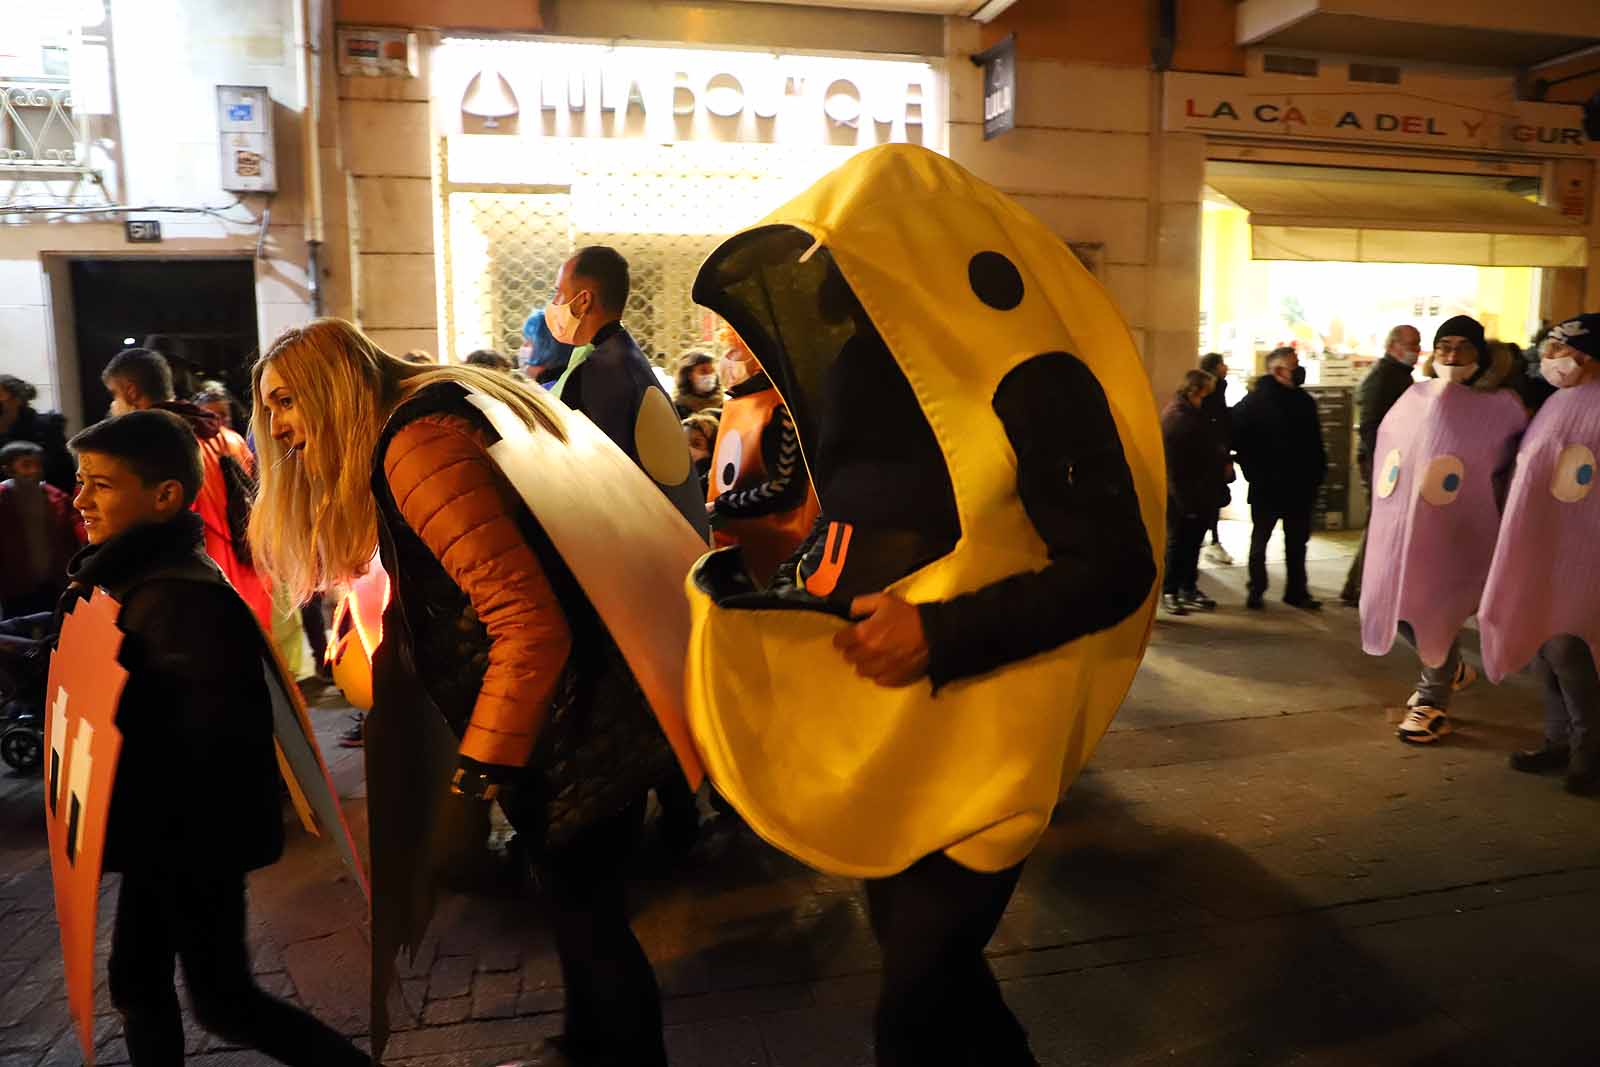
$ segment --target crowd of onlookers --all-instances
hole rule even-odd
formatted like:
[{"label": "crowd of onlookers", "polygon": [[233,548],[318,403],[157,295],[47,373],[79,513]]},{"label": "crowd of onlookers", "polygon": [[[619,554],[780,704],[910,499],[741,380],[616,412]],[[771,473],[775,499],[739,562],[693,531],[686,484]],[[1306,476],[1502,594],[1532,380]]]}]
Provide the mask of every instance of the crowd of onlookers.
[{"label": "crowd of onlookers", "polygon": [[[1595,613],[1582,592],[1553,594],[1549,581],[1516,569],[1536,537],[1550,541],[1547,573],[1578,565],[1562,535],[1585,520],[1577,510],[1540,512],[1550,498],[1574,505],[1585,499],[1596,476],[1592,449],[1594,388],[1600,387],[1600,315],[1585,315],[1541,332],[1527,354],[1514,343],[1489,339],[1476,319],[1459,314],[1440,325],[1426,356],[1416,327],[1396,324],[1386,339],[1385,351],[1356,386],[1357,463],[1370,517],[1340,594],[1342,604],[1360,608],[1365,649],[1383,655],[1397,635],[1417,650],[1422,671],[1396,731],[1400,741],[1428,745],[1452,733],[1451,695],[1475,681],[1479,673],[1462,655],[1460,630],[1476,614],[1491,679],[1531,665],[1546,694],[1546,743],[1512,756],[1511,766],[1521,771],[1567,770],[1566,788],[1579,793],[1600,789],[1600,679],[1586,634]],[[1215,600],[1198,587],[1199,562],[1205,537],[1228,502],[1236,465],[1247,481],[1251,523],[1246,608],[1262,610],[1267,589],[1266,549],[1275,528],[1282,527],[1286,569],[1285,604],[1313,613],[1323,607],[1307,586],[1306,552],[1317,497],[1330,463],[1316,403],[1302,388],[1305,378],[1294,347],[1272,349],[1246,397],[1229,409],[1221,399],[1228,368],[1221,354],[1209,353],[1184,378],[1161,414],[1168,471],[1168,544],[1163,609],[1174,616],[1216,609]],[[1526,655],[1504,652],[1519,633]]]}]

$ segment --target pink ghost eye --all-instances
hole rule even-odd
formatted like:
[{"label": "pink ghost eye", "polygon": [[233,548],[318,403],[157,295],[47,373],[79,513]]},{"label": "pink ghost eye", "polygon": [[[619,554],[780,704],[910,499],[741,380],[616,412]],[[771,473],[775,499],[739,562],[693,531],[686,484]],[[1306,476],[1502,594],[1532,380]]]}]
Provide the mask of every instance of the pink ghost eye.
[{"label": "pink ghost eye", "polygon": [[1441,507],[1454,503],[1458,496],[1464,483],[1464,465],[1458,457],[1451,455],[1440,455],[1431,460],[1421,480],[1420,495],[1430,504]]},{"label": "pink ghost eye", "polygon": [[1380,498],[1388,498],[1394,491],[1398,484],[1401,472],[1402,453],[1397,449],[1391,449],[1386,455],[1379,470],[1378,484],[1376,488],[1377,493]]},{"label": "pink ghost eye", "polygon": [[1599,475],[1594,454],[1586,445],[1574,444],[1566,447],[1560,454],[1556,463],[1551,485],[1551,492],[1558,500],[1568,503],[1576,503],[1588,497]]}]

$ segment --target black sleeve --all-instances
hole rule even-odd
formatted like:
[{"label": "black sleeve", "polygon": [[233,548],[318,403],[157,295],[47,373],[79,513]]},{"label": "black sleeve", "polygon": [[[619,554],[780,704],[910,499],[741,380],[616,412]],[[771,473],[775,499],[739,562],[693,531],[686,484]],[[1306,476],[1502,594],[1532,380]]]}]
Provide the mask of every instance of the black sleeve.
[{"label": "black sleeve", "polygon": [[1210,450],[1211,441],[1208,434],[1200,434],[1190,431],[1186,422],[1179,416],[1163,422],[1163,443],[1167,466],[1168,496],[1181,514],[1197,513],[1201,505],[1195,492],[1205,480],[1206,469],[1218,459]]},{"label": "black sleeve", "polygon": [[123,731],[147,729],[172,734],[180,750],[201,767],[227,767],[241,757],[240,744],[271,738],[272,712],[260,652],[261,637],[233,590],[189,581],[153,581],[139,587],[124,606],[118,622],[127,634],[123,659],[130,672],[129,687],[144,699],[123,702],[123,707],[161,716],[162,722],[118,722]]},{"label": "black sleeve", "polygon": [[1248,396],[1230,409],[1229,434],[1230,444],[1239,464],[1248,479],[1254,457],[1254,443],[1255,439],[1252,398]]},{"label": "black sleeve", "polygon": [[721,494],[715,500],[715,516],[723,518],[753,518],[788,510],[796,506],[803,498],[809,483],[801,456],[798,438],[793,421],[786,407],[779,406],[762,432],[762,451],[768,478],[760,484],[746,490]]},{"label": "black sleeve", "polygon": [[1365,376],[1357,387],[1355,397],[1358,413],[1359,456],[1366,458],[1369,462],[1376,447],[1376,439],[1385,408],[1383,391],[1377,380],[1378,371],[1376,367]]},{"label": "black sleeve", "polygon": [[1032,359],[1005,376],[992,402],[1016,453],[1018,494],[1029,518],[1048,548],[1050,563],[1040,571],[1015,574],[969,594],[919,606],[930,652],[930,675],[935,688],[953,680],[978,675],[1114,625],[1139,609],[1155,580],[1156,567],[1128,464],[1103,390],[1089,369],[1073,356],[1053,354]]}]

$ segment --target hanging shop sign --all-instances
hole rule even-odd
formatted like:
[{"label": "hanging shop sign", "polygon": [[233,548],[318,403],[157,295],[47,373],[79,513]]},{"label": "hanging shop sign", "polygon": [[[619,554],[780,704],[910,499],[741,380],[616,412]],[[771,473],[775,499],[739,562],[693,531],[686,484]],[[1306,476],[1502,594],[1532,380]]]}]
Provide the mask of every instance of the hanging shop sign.
[{"label": "hanging shop sign", "polygon": [[1230,134],[1237,136],[1463,149],[1532,156],[1591,156],[1600,152],[1583,132],[1581,108],[1572,105],[1500,101],[1477,104],[1446,101],[1389,90],[1365,92],[1325,91],[1312,87],[1288,86],[1274,80],[1174,73],[1165,77],[1165,126],[1167,130]]},{"label": "hanging shop sign", "polygon": [[972,61],[983,69],[984,140],[991,140],[1015,128],[1016,90],[1017,73],[1014,34],[1010,34],[990,48],[972,57]]}]

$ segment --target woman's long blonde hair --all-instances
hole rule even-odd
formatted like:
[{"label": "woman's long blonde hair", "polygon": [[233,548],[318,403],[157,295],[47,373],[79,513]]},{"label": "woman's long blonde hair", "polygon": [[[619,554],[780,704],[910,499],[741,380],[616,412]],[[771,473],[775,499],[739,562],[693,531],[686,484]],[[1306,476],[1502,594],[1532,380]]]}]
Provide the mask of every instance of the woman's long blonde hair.
[{"label": "woman's long blonde hair", "polygon": [[[456,382],[504,402],[532,428],[564,437],[560,420],[543,391],[474,365],[416,365],[385,352],[354,324],[339,318],[322,318],[283,332],[253,367],[251,428],[259,458],[260,485],[248,529],[256,563],[302,601],[317,591],[352,579],[365,571],[377,547],[377,508],[371,487],[372,455],[391,412],[421,389],[442,382]],[[261,377],[270,364],[288,388],[305,429],[306,446],[291,457],[273,437]]]}]

